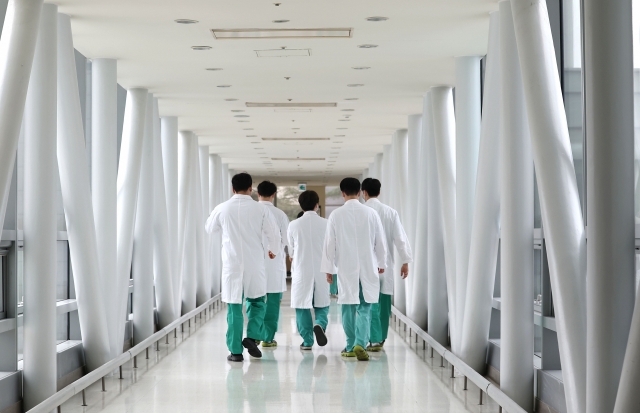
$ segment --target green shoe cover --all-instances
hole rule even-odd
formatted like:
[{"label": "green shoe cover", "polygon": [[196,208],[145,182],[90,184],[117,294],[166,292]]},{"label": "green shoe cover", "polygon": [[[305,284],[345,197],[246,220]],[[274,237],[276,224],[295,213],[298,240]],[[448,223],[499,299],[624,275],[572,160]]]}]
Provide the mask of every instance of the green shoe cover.
[{"label": "green shoe cover", "polygon": [[355,352],[356,356],[359,361],[367,361],[369,360],[369,356],[365,349],[361,346],[359,345],[355,345],[353,351]]}]

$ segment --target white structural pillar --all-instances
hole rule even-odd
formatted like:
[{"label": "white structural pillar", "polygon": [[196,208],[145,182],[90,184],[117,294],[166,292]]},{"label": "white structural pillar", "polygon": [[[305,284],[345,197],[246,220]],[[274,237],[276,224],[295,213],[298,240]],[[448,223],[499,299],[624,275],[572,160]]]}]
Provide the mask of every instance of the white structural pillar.
[{"label": "white structural pillar", "polygon": [[23,364],[24,407],[27,411],[55,393],[57,381],[56,330],[56,307],[57,229],[56,210],[50,206],[55,204],[58,173],[56,155],[56,101],[57,79],[56,75],[57,29],[57,6],[47,3],[43,8],[25,107],[24,138],[25,157],[24,204],[24,327]]},{"label": "white structural pillar", "polygon": [[162,150],[161,123],[159,116],[158,101],[154,98],[153,105],[153,137],[152,141],[153,161],[153,196],[154,200],[153,209],[153,270],[155,281],[155,294],[159,328],[163,328],[178,317],[175,310],[174,277],[170,237],[164,167]]},{"label": "white structural pillar", "polygon": [[382,180],[383,159],[383,152],[376,154],[374,159],[375,169],[375,175],[372,176],[376,178],[376,179],[381,180]]},{"label": "white structural pillar", "polygon": [[545,0],[512,0],[512,10],[531,136],[532,146],[548,259],[559,347],[568,413],[581,413],[586,411],[586,285],[586,245],[585,230],[574,167],[570,140],[548,14]]},{"label": "white structural pillar", "polygon": [[483,109],[474,212],[469,258],[466,298],[461,335],[460,355],[466,363],[477,371],[483,373],[486,366],[486,351],[488,344],[495,278],[500,237],[500,101],[500,46],[499,42],[500,14],[496,11],[490,14],[489,40],[485,76],[483,100]]},{"label": "white structural pillar", "polygon": [[427,129],[432,127],[429,96],[429,114],[425,113],[426,109],[427,98],[425,96],[423,106],[423,113],[419,116],[420,125],[417,144],[412,145],[417,148],[418,154],[411,154],[413,128],[411,124],[414,115],[410,116],[409,132],[410,162],[414,163],[413,172],[410,172],[410,178],[416,185],[410,187],[410,191],[416,193],[417,197],[415,201],[410,204],[410,208],[415,208],[415,217],[414,240],[412,245],[414,260],[409,276],[412,280],[407,296],[411,296],[411,305],[408,310],[410,318],[421,328],[426,331],[428,324],[428,207],[429,198],[428,187],[428,144],[426,139]]},{"label": "white structural pillar", "polygon": [[179,247],[181,263],[180,267],[182,284],[181,290],[182,298],[181,311],[183,315],[196,308],[196,299],[197,279],[195,219],[192,206],[195,202],[194,184],[197,165],[193,156],[197,145],[197,138],[191,131],[181,131],[179,135],[179,190],[178,219]]},{"label": "white structural pillar", "polygon": [[127,315],[127,304],[133,251],[135,219],[145,128],[148,93],[147,89],[129,89],[127,95],[122,136],[120,157],[117,180],[117,296],[112,309],[115,313],[117,325],[117,330],[111,338],[111,349],[113,354],[121,354],[123,350],[124,336],[124,331]]},{"label": "white structural pillar", "polygon": [[181,253],[179,249],[178,212],[178,118],[171,116],[161,117],[161,131],[162,157],[168,224],[170,252],[170,258],[172,270],[174,309],[177,318],[180,313],[181,305]]},{"label": "white structural pillar", "polygon": [[155,332],[154,309],[154,180],[153,175],[154,171],[153,158],[154,122],[154,100],[153,95],[149,93],[146,104],[146,113],[139,182],[134,231],[132,275],[134,285],[132,306],[133,318],[133,345],[139,344]]},{"label": "white structural pillar", "polygon": [[[391,194],[393,190],[393,185],[391,172],[392,156],[392,144],[388,144],[383,146],[382,160],[379,180],[381,181],[381,192],[379,197],[382,202],[389,204],[388,200],[392,197]],[[392,249],[394,247],[388,247]]]},{"label": "white structural pillar", "polygon": [[74,283],[77,299],[79,320],[87,369],[91,371],[110,360],[108,327],[102,287],[101,272],[92,204],[88,162],[83,127],[70,18],[68,15],[58,14],[58,55],[57,132],[57,154],[62,196],[68,236],[71,264],[74,271]]},{"label": "white structural pillar", "polygon": [[[584,63],[586,109],[587,189],[586,193],[587,211],[587,359],[587,413],[614,411],[635,300],[634,155],[634,106],[632,11],[631,2],[615,2],[599,0],[584,0]],[[634,382],[632,391],[633,410],[639,410],[638,382]],[[630,392],[620,398],[628,399]],[[632,353],[639,350],[629,348]]]},{"label": "white structural pillar", "polygon": [[[427,233],[426,249],[427,253],[427,303],[428,333],[442,345],[448,345],[449,316],[448,291],[445,255],[444,232],[438,173],[437,157],[433,116],[432,92],[428,91],[424,98],[423,111],[423,129],[425,158],[427,169],[426,197],[427,221],[426,229]],[[424,243],[420,243],[420,249],[416,254],[424,252]]]},{"label": "white structural pillar", "polygon": [[[402,223],[406,226],[405,220],[408,215],[409,205],[407,201],[408,171],[408,129],[397,130],[394,136],[394,166],[393,170],[394,176],[394,189],[393,204],[399,215]],[[399,254],[395,250],[395,267],[393,271],[394,297],[394,304],[403,314],[407,314],[407,305],[406,282],[400,276],[400,268],[402,264]],[[392,248],[392,246],[387,247]]]},{"label": "white structural pillar", "polygon": [[[211,258],[210,263],[210,270],[212,282],[212,287],[211,294],[214,296],[221,292],[221,271],[222,267],[221,254],[221,234],[210,234],[211,241],[209,250]],[[222,179],[221,180],[222,169],[220,157],[215,154],[209,154],[209,191],[210,209],[212,210],[220,203]]]},{"label": "white structural pillar", "polygon": [[229,169],[228,164],[222,163],[222,197],[219,202],[224,202],[228,200],[231,196],[232,191],[231,178],[229,174]]},{"label": "white structural pillar", "polygon": [[39,23],[43,1],[39,0],[28,1],[18,0],[9,0],[0,41],[0,198],[0,222],[4,222],[15,162],[27,93],[38,33]]},{"label": "white structural pillar", "polygon": [[[95,222],[95,228],[98,250],[98,261],[100,265],[100,271],[102,295],[108,326],[109,337],[113,336],[117,330],[117,321],[112,303],[116,301],[117,247],[117,170],[118,166],[117,149],[117,61],[113,59],[94,59],[92,63],[91,96],[91,148],[92,152],[91,163],[91,189],[93,212],[93,216],[98,218]],[[111,357],[117,356],[110,348]]]},{"label": "white structural pillar", "polygon": [[533,412],[534,371],[532,359],[534,339],[533,311],[531,303],[533,299],[533,270],[534,172],[527,118],[510,2],[508,0],[499,2],[500,24],[501,100],[500,129],[501,199],[500,203],[501,245],[501,321],[500,382],[501,390],[528,412]]},{"label": "white structural pillar", "polygon": [[454,353],[458,354],[458,328],[456,324],[456,307],[455,303],[456,281],[456,215],[456,156],[455,123],[452,88],[448,86],[439,86],[431,88],[433,123],[433,128],[435,140],[436,158],[441,211],[445,258],[447,289],[451,341]]},{"label": "white structural pillar", "polygon": [[[405,193],[405,198],[401,201],[406,204],[405,211],[406,216],[403,219],[403,225],[407,233],[412,250],[415,250],[416,245],[417,223],[417,216],[420,209],[418,202],[419,194],[420,168],[421,164],[420,155],[420,148],[422,140],[422,114],[416,114],[408,116],[408,146],[407,179]],[[413,297],[412,293],[416,279],[415,252],[414,253],[414,262],[410,264],[410,275],[404,282],[405,286],[406,304],[406,310],[409,315],[413,314]]]},{"label": "white structural pillar", "polygon": [[[480,72],[480,58],[476,56],[462,56],[455,59],[456,86],[455,91],[456,152],[456,250],[456,324],[461,330],[463,321],[466,298],[467,280],[469,265],[469,257],[474,205],[476,193],[476,182],[481,124],[481,95]],[[455,347],[459,349],[460,342]],[[458,334],[458,340],[462,335]]]},{"label": "white structural pillar", "polygon": [[[197,270],[196,307],[207,301],[211,296],[211,280],[209,276],[208,265],[208,256],[207,252],[209,247],[208,238],[204,231],[204,224],[207,220],[204,216],[205,206],[205,201],[208,209],[208,199],[205,195],[208,190],[208,183],[205,182],[206,186],[202,185],[205,178],[204,173],[208,181],[208,147],[198,147],[196,137],[196,143],[193,150],[193,161],[196,166],[195,171],[195,178],[194,182],[196,186],[194,192],[195,196],[192,210],[194,214],[194,224],[196,240]],[[204,162],[207,167],[202,167]]]}]

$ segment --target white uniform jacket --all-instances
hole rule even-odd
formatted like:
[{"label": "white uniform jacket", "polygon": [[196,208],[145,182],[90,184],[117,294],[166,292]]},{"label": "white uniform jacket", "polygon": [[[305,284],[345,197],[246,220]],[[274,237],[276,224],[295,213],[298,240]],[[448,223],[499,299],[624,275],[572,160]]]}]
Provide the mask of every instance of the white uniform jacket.
[{"label": "white uniform jacket", "polygon": [[221,283],[222,297],[223,302],[238,304],[242,303],[243,292],[246,298],[257,298],[265,295],[267,287],[264,256],[270,251],[279,256],[280,241],[269,210],[263,205],[256,202],[248,195],[235,194],[231,199],[216,206],[207,220],[205,228],[208,233],[222,233],[222,279]]},{"label": "white uniform jacket", "polygon": [[268,251],[265,251],[265,266],[267,278],[267,293],[280,293],[286,291],[286,259],[285,248],[288,244],[287,239],[287,232],[289,224],[289,220],[286,214],[281,210],[274,206],[271,202],[265,201],[259,201],[259,203],[265,206],[270,212],[275,225],[278,230],[280,249],[272,252],[278,255],[272,261],[268,256]]},{"label": "white uniform jacket", "polygon": [[378,303],[380,284],[378,268],[386,268],[387,248],[382,223],[377,213],[372,209],[362,204],[357,200],[348,200],[343,206],[333,211],[329,218],[324,243],[321,271],[325,273],[338,273],[338,304],[359,304],[359,285],[362,286],[364,299],[368,303]]},{"label": "white uniform jacket", "polygon": [[289,226],[288,235],[289,254],[293,258],[291,270],[292,274],[291,308],[322,308],[330,305],[330,286],[326,280],[326,274],[320,270],[320,264],[322,260],[323,245],[328,221],[313,211],[307,211],[303,216],[291,222]]},{"label": "white uniform jacket", "polygon": [[376,198],[371,198],[364,204],[374,209],[380,217],[384,229],[387,248],[387,256],[386,260],[387,266],[384,273],[380,275],[381,289],[381,293],[388,295],[393,295],[394,289],[393,279],[394,273],[394,258],[393,247],[394,245],[403,264],[413,262],[411,247],[406,234],[402,225],[397,211],[381,202]]}]

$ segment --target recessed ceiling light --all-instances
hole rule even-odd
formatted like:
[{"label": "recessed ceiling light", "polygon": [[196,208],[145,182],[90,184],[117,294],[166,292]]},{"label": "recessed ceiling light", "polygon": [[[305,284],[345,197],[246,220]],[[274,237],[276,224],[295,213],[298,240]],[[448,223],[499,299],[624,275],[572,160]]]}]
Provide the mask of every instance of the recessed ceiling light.
[{"label": "recessed ceiling light", "polygon": [[340,119],[337,121],[350,121],[350,119]]},{"label": "recessed ceiling light", "polygon": [[252,128],[245,128],[242,130],[255,130]]},{"label": "recessed ceiling light", "polygon": [[299,29],[275,29],[271,28],[269,29],[210,29],[215,39],[232,39],[243,38],[245,39],[270,38],[351,38],[352,28],[321,28]]},{"label": "recessed ceiling light", "polygon": [[360,87],[364,86],[364,84],[348,84],[347,87]]},{"label": "recessed ceiling light", "polygon": [[344,137],[347,135],[333,135],[336,137]]},{"label": "recessed ceiling light", "polygon": [[233,98],[227,98],[223,100],[227,101],[236,101],[239,99]]},{"label": "recessed ceiling light", "polygon": [[272,158],[272,160],[277,161],[302,161],[306,160],[310,161],[317,160],[325,160],[325,158]]},{"label": "recessed ceiling light", "polygon": [[191,46],[192,50],[201,51],[209,50],[213,48],[210,46]]},{"label": "recessed ceiling light", "polygon": [[338,144],[339,143],[343,143],[343,141],[334,141],[334,143]]},{"label": "recessed ceiling light", "polygon": [[221,88],[229,88],[232,86],[230,85],[219,85],[216,87]]},{"label": "recessed ceiling light", "polygon": [[245,110],[231,110],[231,112],[237,112],[235,113],[241,112],[245,112]]},{"label": "recessed ceiling light", "polygon": [[220,71],[224,69],[220,68],[207,68],[204,70],[211,71]]},{"label": "recessed ceiling light", "polygon": [[246,135],[246,137],[257,137],[257,135]]},{"label": "recessed ceiling light", "polygon": [[274,20],[271,22],[276,23],[286,23],[290,21],[291,20],[283,19],[277,19],[279,20]]},{"label": "recessed ceiling light", "polygon": [[292,128],[292,130],[298,130],[301,128]]},{"label": "recessed ceiling light", "polygon": [[330,138],[262,138],[263,141],[315,141],[326,140],[330,140]]},{"label": "recessed ceiling light", "polygon": [[377,16],[373,16],[371,17],[367,17],[366,19],[367,21],[376,22],[384,21],[388,20],[388,17]]},{"label": "recessed ceiling light", "polygon": [[357,70],[365,70],[370,69],[370,67],[362,66],[355,66],[357,67],[352,67],[352,69]]},{"label": "recessed ceiling light", "polygon": [[246,120],[238,120],[238,122],[243,123],[247,123],[250,121]]},{"label": "recessed ceiling light", "polygon": [[181,24],[194,24],[199,22],[197,20],[189,19],[176,19],[175,22]]},{"label": "recessed ceiling light", "polygon": [[352,112],[356,109],[341,109],[341,111],[350,112]]},{"label": "recessed ceiling light", "polygon": [[340,127],[342,128],[336,128],[339,130],[345,130],[349,128],[344,127]]},{"label": "recessed ceiling light", "polygon": [[354,101],[360,99],[358,98],[345,98],[346,101]]},{"label": "recessed ceiling light", "polygon": [[356,47],[366,49],[373,48],[377,48],[378,46],[379,45],[369,44],[363,44]]},{"label": "recessed ceiling light", "polygon": [[247,118],[251,116],[247,115],[234,115],[234,117],[239,118]]},{"label": "recessed ceiling light", "polygon": [[268,103],[246,102],[246,107],[263,107],[272,108],[270,107],[277,108],[303,108],[326,107],[337,107],[337,103],[333,102],[325,103]]}]

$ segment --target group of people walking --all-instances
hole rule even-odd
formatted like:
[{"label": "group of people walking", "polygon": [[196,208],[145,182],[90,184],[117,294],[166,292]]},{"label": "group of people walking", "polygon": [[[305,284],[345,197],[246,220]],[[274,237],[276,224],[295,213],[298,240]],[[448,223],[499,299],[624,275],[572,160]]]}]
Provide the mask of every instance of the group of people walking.
[{"label": "group of people walking", "polygon": [[[304,213],[291,223],[285,213],[272,204],[278,189],[272,182],[264,181],[257,186],[259,203],[251,198],[253,181],[248,173],[239,173],[232,177],[233,197],[214,208],[206,223],[206,232],[222,234],[222,300],[228,304],[226,342],[230,353],[227,360],[237,362],[244,361],[243,348],[256,359],[262,356],[261,348],[278,347],[274,338],[277,331],[282,295],[286,288],[286,260],[288,255],[291,262],[291,307],[295,309],[297,329],[303,340],[299,348],[304,351],[312,350],[313,345],[325,346],[328,341],[326,333],[331,295],[337,293],[346,340],[341,356],[369,360],[368,351],[381,351],[387,336],[393,291],[394,245],[402,262],[400,275],[404,280],[408,275],[408,263],[412,262],[412,252],[397,212],[379,201],[381,185],[377,179],[367,178],[361,184],[357,178],[344,178],[339,186],[346,204],[332,212],[328,220],[317,214],[320,201],[317,192],[308,190],[301,193],[298,201]],[[246,307],[248,322],[244,338],[243,301]],[[366,203],[359,202],[362,195]]]}]

